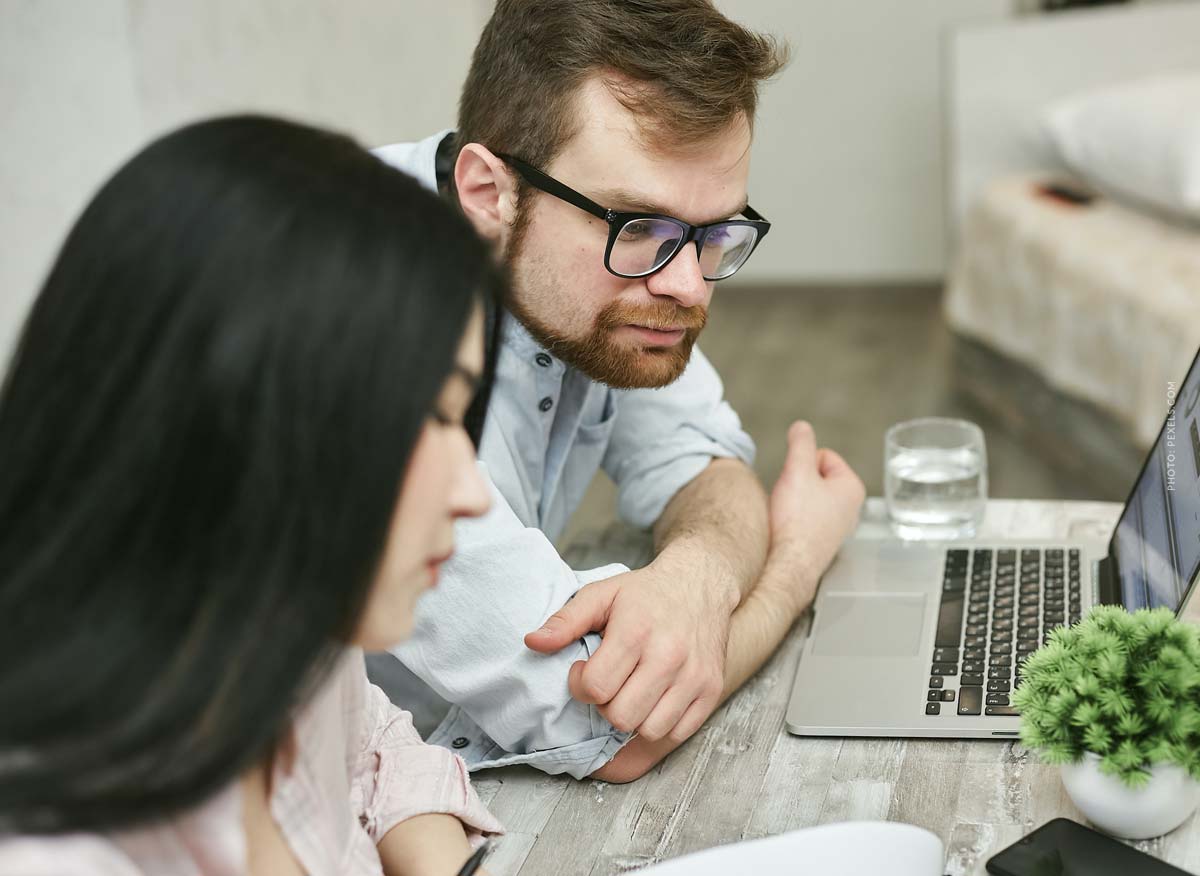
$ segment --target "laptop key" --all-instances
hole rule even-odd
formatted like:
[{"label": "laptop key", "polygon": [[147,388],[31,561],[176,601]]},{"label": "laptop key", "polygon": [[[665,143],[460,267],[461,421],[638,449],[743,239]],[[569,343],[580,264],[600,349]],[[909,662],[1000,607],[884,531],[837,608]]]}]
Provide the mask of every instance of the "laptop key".
[{"label": "laptop key", "polygon": [[940,715],[940,703],[936,702],[927,702],[925,709],[925,715]]},{"label": "laptop key", "polygon": [[985,715],[990,716],[1019,716],[1019,712],[1012,706],[989,706],[985,708]]},{"label": "laptop key", "polygon": [[984,681],[984,677],[982,673],[977,674],[965,674],[960,677],[959,681],[960,687],[965,686],[981,686]]},{"label": "laptop key", "polygon": [[978,686],[965,686],[959,688],[959,697],[957,713],[960,715],[979,715],[982,707],[983,688]]},{"label": "laptop key", "polygon": [[946,702],[953,702],[955,698],[955,691],[947,689],[940,692],[941,696],[941,701]]},{"label": "laptop key", "polygon": [[931,676],[928,685],[930,689],[942,689],[944,681],[943,677],[937,676]]},{"label": "laptop key", "polygon": [[943,691],[931,689],[927,693],[927,701],[932,702],[937,702],[941,700],[941,695]]},{"label": "laptop key", "polygon": [[945,663],[933,663],[931,671],[931,675],[936,676],[953,676],[958,674],[958,668],[957,664]]},{"label": "laptop key", "polygon": [[935,647],[942,648],[957,648],[962,631],[964,601],[961,594],[944,594],[941,603],[935,640]]},{"label": "laptop key", "polygon": [[989,693],[986,696],[985,704],[989,706],[1010,705],[1009,694]]},{"label": "laptop key", "polygon": [[936,648],[933,657],[933,662],[955,663],[958,662],[960,655],[959,649],[955,648]]},{"label": "laptop key", "polygon": [[995,693],[1007,693],[1011,690],[1010,681],[998,679],[988,680],[987,687],[987,691]]}]

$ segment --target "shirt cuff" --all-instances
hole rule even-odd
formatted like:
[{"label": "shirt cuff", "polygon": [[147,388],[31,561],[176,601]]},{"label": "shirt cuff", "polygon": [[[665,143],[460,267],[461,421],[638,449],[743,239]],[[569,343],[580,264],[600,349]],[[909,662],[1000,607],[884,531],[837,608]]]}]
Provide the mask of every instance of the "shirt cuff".
[{"label": "shirt cuff", "polygon": [[363,826],[376,844],[396,825],[412,817],[427,814],[448,814],[460,819],[469,837],[504,833],[503,827],[480,801],[470,782],[467,767],[461,758],[446,749],[433,745],[420,745],[392,751],[384,750],[378,753],[379,762],[376,774],[376,786],[372,804],[365,810]]}]

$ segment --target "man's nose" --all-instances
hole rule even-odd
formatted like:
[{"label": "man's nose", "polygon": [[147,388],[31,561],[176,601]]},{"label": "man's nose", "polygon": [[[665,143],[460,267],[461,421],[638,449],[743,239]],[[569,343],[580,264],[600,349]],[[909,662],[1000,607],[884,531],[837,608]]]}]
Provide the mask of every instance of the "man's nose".
[{"label": "man's nose", "polygon": [[649,292],[654,295],[673,298],[681,307],[692,307],[698,305],[707,306],[710,296],[710,285],[704,280],[699,263],[698,251],[694,242],[688,242],[663,269],[647,278],[646,285]]}]

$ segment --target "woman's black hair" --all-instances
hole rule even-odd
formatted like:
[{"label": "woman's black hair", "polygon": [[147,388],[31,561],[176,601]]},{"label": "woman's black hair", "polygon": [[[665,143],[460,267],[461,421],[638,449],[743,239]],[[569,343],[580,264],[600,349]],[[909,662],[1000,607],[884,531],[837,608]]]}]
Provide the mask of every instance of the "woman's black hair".
[{"label": "woman's black hair", "polygon": [[[357,628],[385,543],[411,450],[453,365],[472,308],[499,295],[500,284],[488,250],[465,220],[408,176],[381,163],[347,137],[283,121],[250,116],[210,120],[162,137],[131,160],[97,194],[71,231],[27,320],[0,397],[0,834],[119,828],[174,815],[212,795],[269,752]],[[485,396],[472,407],[472,424],[479,430]],[[484,380],[492,373],[493,335]]]}]

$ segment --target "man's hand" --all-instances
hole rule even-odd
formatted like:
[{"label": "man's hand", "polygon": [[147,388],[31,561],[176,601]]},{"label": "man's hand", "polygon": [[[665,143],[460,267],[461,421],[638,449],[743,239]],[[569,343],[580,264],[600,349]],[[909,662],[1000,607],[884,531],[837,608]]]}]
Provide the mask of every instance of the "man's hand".
[{"label": "man's hand", "polygon": [[[678,553],[662,554],[646,568],[586,585],[537,631],[524,637],[527,647],[542,652],[556,652],[591,631],[603,632],[603,644],[589,660],[574,663],[567,683],[574,699],[599,706],[600,713],[618,730],[637,731],[644,742],[665,741],[667,751],[693,734],[722,701],[767,655],[738,668],[736,682],[731,685],[726,666],[731,615],[735,608],[730,590],[688,586],[705,569],[687,566]],[[860,479],[836,452],[817,448],[812,427],[800,421],[789,429],[787,458],[769,501],[770,545],[766,567],[756,586],[756,609],[781,616],[779,630],[767,652],[811,601],[819,578],[857,522],[865,491]],[[743,643],[740,648],[755,651],[752,643]]]},{"label": "man's hand", "polygon": [[855,529],[865,496],[864,484],[841,456],[828,448],[818,448],[812,427],[807,422],[797,421],[788,430],[788,451],[782,471],[769,497],[770,546],[767,566],[789,574],[766,576],[775,590],[780,582],[795,582],[795,586],[779,594],[791,598],[796,615],[803,611],[814,596],[817,582],[836,554],[841,544]]},{"label": "man's hand", "polygon": [[651,742],[668,737],[679,743],[696,731],[721,700],[730,618],[734,608],[727,596],[706,588],[689,586],[692,570],[676,566],[662,556],[645,568],[586,585],[539,630],[524,637],[527,647],[542,652],[555,652],[591,631],[603,632],[603,642],[591,659],[574,663],[567,682],[574,699],[597,705],[601,714],[619,731],[635,731]]},{"label": "man's hand", "polygon": [[[865,493],[860,480],[835,452],[817,449],[812,429],[805,423],[794,424],[788,432],[788,455],[770,498],[769,518],[771,542],[767,562],[755,585],[732,615],[721,702],[757,672],[814,597],[818,581],[846,536],[853,531]],[[627,782],[642,776],[679,744],[673,737],[652,742],[640,737],[633,739],[609,762],[591,775],[604,781]]]}]

